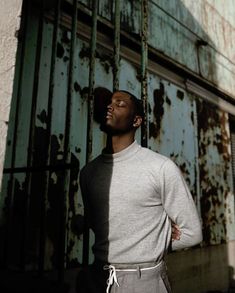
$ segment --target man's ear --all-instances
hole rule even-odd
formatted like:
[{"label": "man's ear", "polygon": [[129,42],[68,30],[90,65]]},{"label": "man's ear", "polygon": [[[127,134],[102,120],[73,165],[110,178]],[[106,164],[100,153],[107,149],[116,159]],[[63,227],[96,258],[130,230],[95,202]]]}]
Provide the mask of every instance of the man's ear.
[{"label": "man's ear", "polygon": [[136,115],[134,119],[134,120],[133,124],[134,128],[138,128],[141,124],[142,122],[142,117],[137,115]]}]

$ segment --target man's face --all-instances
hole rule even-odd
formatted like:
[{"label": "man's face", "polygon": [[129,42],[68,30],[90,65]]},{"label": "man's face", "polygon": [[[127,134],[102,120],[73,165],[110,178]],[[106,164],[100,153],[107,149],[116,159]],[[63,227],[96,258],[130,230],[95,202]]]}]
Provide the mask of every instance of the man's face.
[{"label": "man's face", "polygon": [[103,130],[108,133],[113,134],[118,134],[125,133],[129,132],[134,129],[133,125],[135,117],[133,101],[132,101],[130,96],[126,93],[120,92],[115,92],[112,96],[111,102],[108,106],[107,109],[106,120],[104,125],[102,125],[102,130]]}]

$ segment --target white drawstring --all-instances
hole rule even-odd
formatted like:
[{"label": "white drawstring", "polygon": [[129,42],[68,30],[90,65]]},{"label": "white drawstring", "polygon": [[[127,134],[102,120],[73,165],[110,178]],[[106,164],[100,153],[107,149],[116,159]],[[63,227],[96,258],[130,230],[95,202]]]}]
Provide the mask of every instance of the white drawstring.
[{"label": "white drawstring", "polygon": [[107,284],[106,293],[109,293],[110,287],[114,284],[112,283],[116,283],[117,286],[120,287],[118,281],[116,272],[118,271],[125,272],[134,272],[139,271],[140,274],[140,271],[146,271],[154,269],[158,267],[163,263],[161,262],[156,265],[155,266],[138,269],[135,268],[131,269],[119,269],[121,268],[116,269],[115,266],[111,265],[106,265],[102,268],[105,270],[109,270],[109,277],[107,281]]},{"label": "white drawstring", "polygon": [[107,284],[106,293],[110,293],[109,292],[110,287],[113,285],[114,281],[119,288],[118,280],[117,279],[116,270],[114,266],[110,265],[105,265],[104,268],[104,270],[109,270],[109,277],[107,281]]}]

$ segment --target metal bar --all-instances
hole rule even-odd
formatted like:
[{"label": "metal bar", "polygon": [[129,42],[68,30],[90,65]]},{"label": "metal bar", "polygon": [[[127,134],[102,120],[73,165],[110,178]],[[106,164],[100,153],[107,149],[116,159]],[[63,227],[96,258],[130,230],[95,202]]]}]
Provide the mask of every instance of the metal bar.
[{"label": "metal bar", "polygon": [[[86,162],[90,162],[92,155],[92,146],[93,124],[94,101],[94,87],[95,65],[95,53],[96,49],[97,29],[97,22],[98,4],[98,0],[94,0],[93,2],[92,13],[92,28],[90,44],[90,56],[89,79],[89,87],[88,106],[87,129],[87,145]],[[87,226],[84,228],[83,243],[83,265],[87,265],[88,263],[89,251],[89,229]],[[84,214],[85,218],[86,218],[86,213]],[[87,223],[86,219],[84,223]]]},{"label": "metal bar", "polygon": [[120,57],[120,0],[115,0],[115,15],[114,34],[114,57],[113,76],[113,90],[114,92],[118,90],[119,88],[119,79],[120,63],[119,65]]},{"label": "metal bar", "polygon": [[[72,26],[71,37],[70,60],[69,66],[68,87],[67,103],[66,116],[65,134],[64,149],[64,164],[70,164],[71,160],[70,141],[71,120],[72,100],[72,95],[74,88],[73,84],[74,82],[74,74],[75,52],[76,41],[77,25],[77,0],[73,0],[73,7]],[[59,262],[58,279],[60,282],[64,280],[64,270],[67,259],[65,259],[65,245],[66,231],[67,215],[66,210],[67,204],[66,204],[69,194],[70,170],[65,168],[64,173],[64,189],[60,203],[60,218],[61,224],[60,222],[61,231],[60,229]]]},{"label": "metal bar", "polygon": [[[52,45],[51,67],[50,69],[49,92],[48,102],[47,125],[47,135],[46,139],[47,149],[47,166],[50,162],[51,144],[51,131],[52,109],[52,105],[54,89],[55,70],[56,56],[56,52],[58,39],[58,35],[60,19],[60,12],[61,0],[57,0],[55,6],[54,13],[55,11],[54,25]],[[45,245],[45,230],[46,222],[45,224],[46,208],[46,200],[48,196],[49,180],[50,173],[49,170],[46,174],[45,183],[45,192],[42,196],[41,207],[40,231],[39,254],[39,261],[38,265],[39,269],[39,275],[42,276],[44,272]]]},{"label": "metal bar", "polygon": [[201,216],[201,205],[200,201],[201,197],[200,194],[201,192],[200,181],[201,183],[200,178],[199,159],[199,148],[198,143],[199,139],[198,134],[198,125],[197,108],[195,99],[193,99],[193,105],[194,129],[195,133],[194,137],[195,137],[194,141],[195,149],[195,171],[196,189],[196,193],[197,195],[196,200],[196,204],[199,215]]},{"label": "metal bar", "polygon": [[148,143],[148,107],[147,94],[148,96],[147,88],[148,84],[147,83],[147,74],[148,52],[148,0],[142,0],[141,3],[141,97],[143,102],[144,112],[145,113],[144,117],[144,121],[142,122],[141,129],[141,145],[147,147]]},{"label": "metal bar", "polygon": [[[19,121],[19,110],[20,102],[22,94],[22,80],[24,68],[25,53],[26,43],[26,33],[28,22],[28,0],[24,0],[22,8],[22,17],[20,29],[20,37],[19,42],[22,41],[21,46],[21,51],[19,54],[21,62],[20,61],[19,75],[19,79],[17,92],[17,96],[14,125],[14,132],[12,146],[11,168],[14,168],[16,155],[17,133]],[[12,208],[11,209],[13,199],[14,187],[14,176],[15,175],[11,174],[8,185],[9,186],[7,194],[6,207],[6,218],[4,246],[4,254],[3,252],[4,258],[3,263],[5,267],[7,267],[9,243],[11,218]],[[20,45],[18,49],[19,51]]]},{"label": "metal bar", "polygon": [[25,184],[26,188],[26,200],[24,217],[23,222],[22,240],[21,245],[21,268],[25,268],[26,251],[27,247],[26,248],[27,242],[27,225],[29,222],[28,215],[29,205],[31,190],[31,186],[32,174],[29,169],[28,166],[31,166],[33,161],[33,147],[35,132],[35,126],[36,106],[37,100],[38,84],[40,65],[41,51],[42,47],[43,25],[43,20],[44,0],[40,1],[40,8],[39,21],[38,32],[37,43],[36,56],[34,74],[34,80],[32,96],[31,117],[30,122],[29,143],[28,148],[27,168]]}]

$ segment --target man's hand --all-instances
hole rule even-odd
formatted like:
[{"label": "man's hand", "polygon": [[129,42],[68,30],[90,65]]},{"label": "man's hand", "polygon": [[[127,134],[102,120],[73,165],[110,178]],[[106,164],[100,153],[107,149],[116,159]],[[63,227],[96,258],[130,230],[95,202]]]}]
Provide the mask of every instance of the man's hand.
[{"label": "man's hand", "polygon": [[171,234],[172,238],[172,241],[176,240],[180,240],[181,232],[179,226],[173,222],[171,222],[172,230],[172,236]]}]

